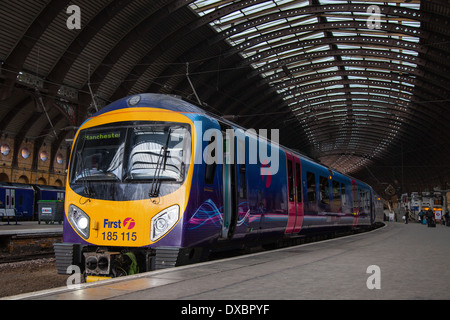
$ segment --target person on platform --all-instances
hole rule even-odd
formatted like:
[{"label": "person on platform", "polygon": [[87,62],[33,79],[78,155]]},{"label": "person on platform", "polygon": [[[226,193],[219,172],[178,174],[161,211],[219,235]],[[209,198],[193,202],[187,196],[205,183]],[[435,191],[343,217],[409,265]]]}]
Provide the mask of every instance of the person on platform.
[{"label": "person on platform", "polygon": [[434,217],[434,212],[433,214],[432,210],[428,210],[427,212],[427,216],[425,217],[427,217],[428,227],[430,227],[434,225],[435,224]]},{"label": "person on platform", "polygon": [[419,217],[420,223],[421,225],[423,223],[423,219],[425,215],[422,209],[419,213]]},{"label": "person on platform", "polygon": [[405,224],[408,224],[409,216],[410,214],[409,209],[406,209],[405,216]]}]

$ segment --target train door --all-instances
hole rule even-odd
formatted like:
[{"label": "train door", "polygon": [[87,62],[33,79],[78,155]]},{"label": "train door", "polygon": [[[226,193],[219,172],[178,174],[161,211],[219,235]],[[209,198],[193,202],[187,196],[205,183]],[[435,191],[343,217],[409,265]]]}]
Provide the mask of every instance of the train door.
[{"label": "train door", "polygon": [[358,188],[355,180],[352,179],[351,181],[352,185],[352,189],[353,207],[353,215],[354,217],[353,222],[353,226],[357,226],[359,218],[359,199]]},{"label": "train door", "polygon": [[301,172],[301,163],[299,158],[286,152],[287,162],[288,190],[288,221],[285,233],[289,234],[292,233],[297,233],[300,231],[303,221],[302,189]]},{"label": "train door", "polygon": [[369,197],[370,215],[370,223],[371,225],[374,223],[375,217],[375,207],[374,203],[375,199],[375,194],[374,196],[373,190],[369,190],[368,193]]},{"label": "train door", "polygon": [[236,140],[235,138],[236,146],[236,166],[237,174],[236,172],[237,196],[237,206],[236,210],[237,214],[236,228],[235,233],[247,233],[247,225],[243,223],[250,220],[248,219],[250,212],[249,208],[247,186],[247,172],[246,147],[247,149],[246,139],[245,135],[236,132]]},{"label": "train door", "polygon": [[221,239],[230,239],[233,235],[236,227],[237,217],[237,186],[236,167],[237,169],[236,160],[236,146],[234,134],[230,134],[231,130],[227,136],[225,129],[232,130],[231,127],[222,126],[223,142],[223,220],[221,234]]},{"label": "train door", "polygon": [[15,215],[15,189],[6,189],[5,202],[5,212],[6,216],[14,217]]}]

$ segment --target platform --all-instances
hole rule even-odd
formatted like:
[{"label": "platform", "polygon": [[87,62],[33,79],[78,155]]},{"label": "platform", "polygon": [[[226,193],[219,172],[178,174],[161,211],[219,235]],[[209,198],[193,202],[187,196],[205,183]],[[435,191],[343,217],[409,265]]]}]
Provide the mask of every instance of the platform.
[{"label": "platform", "polygon": [[17,225],[14,221],[10,221],[10,225],[5,221],[0,222],[0,236],[24,235],[33,234],[46,234],[44,233],[61,234],[62,236],[63,228],[63,224],[56,223],[54,224],[46,224],[45,222],[41,222],[39,225],[37,221],[18,221]]},{"label": "platform", "polygon": [[[193,265],[151,272],[89,284],[82,284],[80,289],[70,290],[64,287],[51,290],[11,297],[11,299],[101,299],[139,300],[173,299],[202,300],[218,300],[341,299],[450,299],[449,281],[450,277],[450,227],[440,226],[433,228],[413,223],[407,225],[390,221],[386,226],[371,232],[314,243]],[[369,266],[379,266],[379,273],[372,271]],[[373,288],[376,284],[380,284],[380,289]]]}]

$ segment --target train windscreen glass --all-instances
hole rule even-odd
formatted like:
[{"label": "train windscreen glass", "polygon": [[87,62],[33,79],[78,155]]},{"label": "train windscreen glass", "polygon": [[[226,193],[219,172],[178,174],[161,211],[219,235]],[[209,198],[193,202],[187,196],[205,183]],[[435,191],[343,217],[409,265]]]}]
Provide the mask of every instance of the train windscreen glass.
[{"label": "train windscreen glass", "polygon": [[125,176],[125,180],[149,180],[155,177],[165,180],[183,181],[184,166],[189,159],[190,155],[190,135],[186,127],[180,126],[156,126],[154,127],[139,127],[130,129],[130,135],[127,168]]},{"label": "train windscreen glass", "polygon": [[71,174],[71,183],[77,183],[87,181],[106,181],[129,182],[151,181],[156,179],[161,180],[182,182],[184,178],[185,166],[189,162],[191,149],[191,137],[188,125],[172,123],[156,124],[133,125],[86,129],[80,132],[72,157]]}]

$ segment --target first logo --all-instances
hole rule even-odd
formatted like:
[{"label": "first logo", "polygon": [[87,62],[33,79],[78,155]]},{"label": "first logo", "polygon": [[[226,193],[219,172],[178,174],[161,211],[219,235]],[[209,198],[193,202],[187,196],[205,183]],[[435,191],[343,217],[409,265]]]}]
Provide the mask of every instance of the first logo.
[{"label": "first logo", "polygon": [[134,228],[135,226],[135,220],[133,218],[129,217],[127,218],[123,221],[123,226],[126,227],[130,230]]}]

